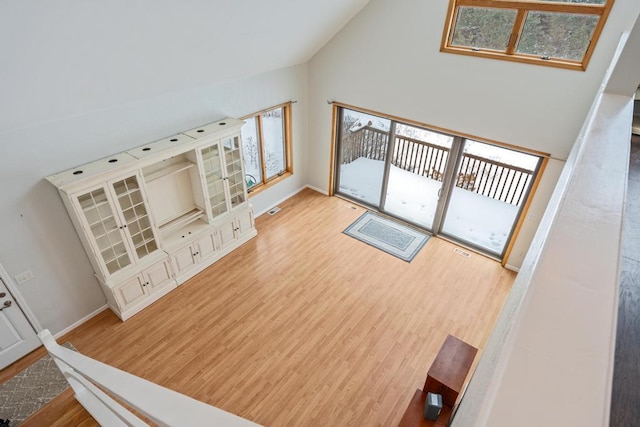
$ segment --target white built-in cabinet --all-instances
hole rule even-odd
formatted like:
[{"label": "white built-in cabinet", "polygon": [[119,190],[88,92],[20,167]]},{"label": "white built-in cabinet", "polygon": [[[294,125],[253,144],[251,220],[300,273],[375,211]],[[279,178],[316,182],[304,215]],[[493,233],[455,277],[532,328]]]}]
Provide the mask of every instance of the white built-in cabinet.
[{"label": "white built-in cabinet", "polygon": [[57,187],[112,310],[124,321],[256,235],[253,213],[248,201],[242,157],[240,130],[243,122],[235,119],[225,119],[47,177],[50,182]]}]

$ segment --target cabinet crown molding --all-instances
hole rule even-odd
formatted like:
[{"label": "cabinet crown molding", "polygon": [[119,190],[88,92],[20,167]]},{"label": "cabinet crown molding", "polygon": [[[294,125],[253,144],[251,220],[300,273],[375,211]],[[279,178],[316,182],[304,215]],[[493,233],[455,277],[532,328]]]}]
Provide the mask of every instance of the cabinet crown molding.
[{"label": "cabinet crown molding", "polygon": [[189,130],[118,153],[47,176],[46,179],[58,189],[65,192],[73,191],[79,182],[83,188],[91,179],[99,183],[102,177],[107,175],[111,176],[120,175],[175,156],[189,151],[213,141],[238,132],[245,122],[241,120],[229,117],[218,121],[199,126]]}]

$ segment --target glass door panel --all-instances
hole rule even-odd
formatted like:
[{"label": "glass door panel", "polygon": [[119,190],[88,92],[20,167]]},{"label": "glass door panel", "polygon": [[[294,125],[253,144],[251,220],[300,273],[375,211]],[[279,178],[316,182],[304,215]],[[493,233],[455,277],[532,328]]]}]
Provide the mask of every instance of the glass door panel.
[{"label": "glass door panel", "polygon": [[389,174],[383,210],[398,217],[430,230],[432,229],[441,190],[445,170],[454,138],[449,136],[408,125],[396,123],[395,141],[390,162]]},{"label": "glass door panel", "polygon": [[90,229],[95,242],[103,262],[109,274],[112,274],[131,264],[131,260],[126,248],[123,238],[122,232],[117,224],[113,210],[104,188],[99,188],[88,193],[78,196],[77,200]]},{"label": "glass door panel", "polygon": [[157,243],[152,227],[148,212],[146,208],[139,184],[136,176],[132,176],[112,184],[129,234],[130,235],[137,258],[141,259],[159,249]]},{"label": "glass door panel", "polygon": [[224,189],[224,180],[222,166],[220,156],[219,144],[215,144],[201,149],[209,203],[212,217],[214,218],[228,211],[227,206],[226,197]]},{"label": "glass door panel", "polygon": [[493,255],[501,257],[509,240],[523,203],[527,197],[540,161],[539,157],[471,140],[465,140],[462,155],[456,173],[443,224],[440,232]]},{"label": "glass door panel", "polygon": [[338,176],[336,192],[356,200],[375,207],[379,207],[384,176],[391,121],[387,119],[360,112],[341,108],[341,127],[339,131]]},{"label": "glass door panel", "polygon": [[226,139],[221,142],[224,149],[224,153],[227,172],[227,178],[229,186],[230,199],[232,208],[239,205],[245,201],[245,194],[244,187],[245,183],[242,163],[240,141],[239,137],[235,137]]}]

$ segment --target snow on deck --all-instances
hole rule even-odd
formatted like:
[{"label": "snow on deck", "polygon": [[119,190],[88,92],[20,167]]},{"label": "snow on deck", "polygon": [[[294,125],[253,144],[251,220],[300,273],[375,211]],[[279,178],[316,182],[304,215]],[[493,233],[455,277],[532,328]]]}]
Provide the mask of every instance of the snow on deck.
[{"label": "snow on deck", "polygon": [[[501,254],[517,215],[519,207],[469,191],[454,187],[441,232],[476,245],[495,254]],[[391,165],[384,210],[428,229],[432,228],[441,182],[409,172]],[[340,168],[340,192],[374,206],[379,206],[385,162],[361,157],[348,164],[342,164]]]}]

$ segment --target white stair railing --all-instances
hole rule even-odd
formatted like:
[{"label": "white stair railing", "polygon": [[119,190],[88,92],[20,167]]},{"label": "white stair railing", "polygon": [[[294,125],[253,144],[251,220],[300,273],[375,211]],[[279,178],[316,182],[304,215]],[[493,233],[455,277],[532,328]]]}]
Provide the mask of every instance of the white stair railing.
[{"label": "white stair railing", "polygon": [[75,397],[101,426],[148,426],[145,422],[108,395],[105,391],[116,397],[158,425],[163,426],[207,426],[254,427],[258,425],[250,421],[156,384],[110,366],[58,345],[49,330],[44,330],[38,334],[45,347],[75,392]]}]

